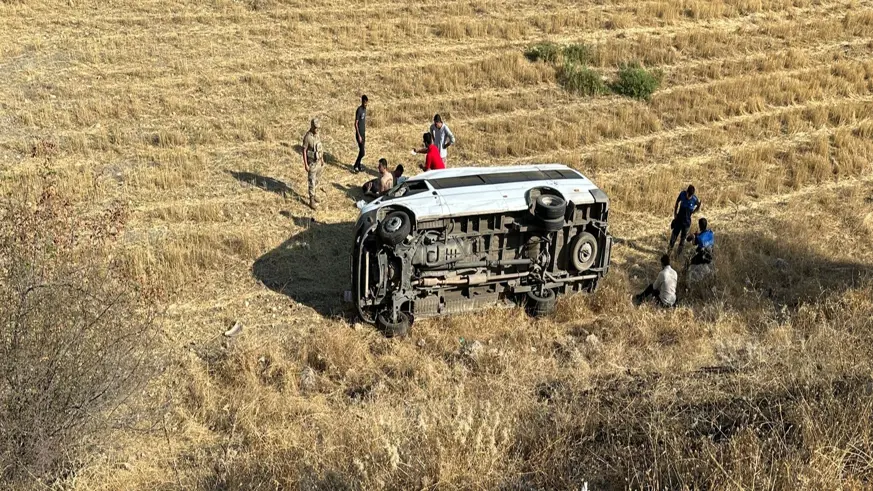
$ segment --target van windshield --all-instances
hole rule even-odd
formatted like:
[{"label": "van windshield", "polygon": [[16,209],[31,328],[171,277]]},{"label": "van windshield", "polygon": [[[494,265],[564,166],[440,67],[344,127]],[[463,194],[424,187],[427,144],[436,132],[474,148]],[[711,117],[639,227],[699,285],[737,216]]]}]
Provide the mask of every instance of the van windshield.
[{"label": "van windshield", "polygon": [[404,180],[397,184],[390,190],[386,194],[383,201],[393,198],[397,198],[409,196],[426,191],[429,189],[425,181],[410,181]]}]

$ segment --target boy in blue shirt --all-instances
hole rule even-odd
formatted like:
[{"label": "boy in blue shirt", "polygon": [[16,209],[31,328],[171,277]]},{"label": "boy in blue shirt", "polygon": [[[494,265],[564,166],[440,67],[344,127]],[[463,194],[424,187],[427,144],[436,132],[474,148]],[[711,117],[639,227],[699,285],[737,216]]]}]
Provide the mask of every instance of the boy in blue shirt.
[{"label": "boy in blue shirt", "polygon": [[681,239],[686,237],[691,226],[691,215],[699,210],[701,206],[701,200],[695,195],[695,189],[693,185],[689,185],[687,189],[682,191],[678,196],[674,206],[674,217],[671,223],[671,227],[672,231],[668,251],[668,253],[672,251],[677,239],[679,239],[678,255],[682,254],[685,242]]},{"label": "boy in blue shirt", "polygon": [[712,230],[708,228],[708,223],[706,218],[700,218],[698,223],[699,227],[699,232],[688,236],[687,240],[696,246],[696,251],[691,260],[691,265],[695,265],[708,264],[712,262],[713,258],[712,254],[714,245],[714,234]]}]

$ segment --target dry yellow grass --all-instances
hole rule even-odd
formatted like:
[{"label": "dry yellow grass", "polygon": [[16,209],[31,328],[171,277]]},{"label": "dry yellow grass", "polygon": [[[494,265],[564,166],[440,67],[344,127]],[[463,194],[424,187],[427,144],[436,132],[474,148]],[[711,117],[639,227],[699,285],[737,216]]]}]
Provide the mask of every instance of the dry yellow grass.
[{"label": "dry yellow grass", "polygon": [[[33,200],[45,171],[59,175],[59,193],[93,215],[118,202],[127,205],[128,225],[109,255],[131,280],[162,295],[164,346],[173,362],[143,400],[163,410],[163,419],[112,432],[113,445],[96,450],[62,484],[74,489],[551,489],[690,488],[866,488],[873,477],[873,349],[873,163],[873,4],[868,0],[579,1],[427,0],[419,3],[275,0],[145,1],[0,0],[0,189],[13,200]],[[382,156],[413,169],[408,153],[435,113],[442,113],[459,139],[450,156],[451,166],[562,161],[593,177],[613,198],[614,267],[599,293],[562,299],[554,318],[534,321],[515,309],[418,322],[407,340],[386,340],[371,328],[346,321],[342,303],[356,190],[363,178],[348,172],[356,152],[350,120],[362,92],[371,97],[367,166]],[[665,248],[671,203],[686,184],[695,183],[718,238],[717,275],[710,288],[688,293],[689,305],[671,312],[632,307],[628,297],[654,275],[658,254]],[[649,104],[609,95],[582,99],[561,90],[553,66],[524,59],[525,47],[542,40],[591,46],[594,67],[608,75],[630,60],[663,70],[665,82]],[[331,164],[325,171],[325,207],[313,215],[303,203],[307,185],[296,148],[312,116],[321,116]],[[269,274],[287,281],[287,296],[268,289],[252,271],[262,258],[281,259]],[[241,337],[226,341],[220,334],[237,320],[246,327]],[[474,340],[483,346],[476,356],[468,354]]]}]

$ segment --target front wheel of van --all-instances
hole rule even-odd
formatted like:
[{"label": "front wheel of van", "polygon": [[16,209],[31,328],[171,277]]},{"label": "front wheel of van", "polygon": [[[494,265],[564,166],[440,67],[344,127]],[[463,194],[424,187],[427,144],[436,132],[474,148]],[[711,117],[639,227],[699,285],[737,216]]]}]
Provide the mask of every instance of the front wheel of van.
[{"label": "front wheel of van", "polygon": [[390,213],[379,223],[377,231],[378,235],[383,242],[390,246],[396,245],[402,242],[408,236],[411,231],[411,221],[408,215],[401,211],[395,211]]}]

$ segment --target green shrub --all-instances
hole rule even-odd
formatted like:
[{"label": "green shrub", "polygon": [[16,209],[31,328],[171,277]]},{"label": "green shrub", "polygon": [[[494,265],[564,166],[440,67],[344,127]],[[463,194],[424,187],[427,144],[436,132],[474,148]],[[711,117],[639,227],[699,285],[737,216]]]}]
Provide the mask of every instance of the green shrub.
[{"label": "green shrub", "polygon": [[576,63],[582,65],[586,65],[592,60],[592,49],[583,44],[572,44],[563,48],[563,59],[565,63],[567,62]]},{"label": "green shrub", "polygon": [[559,81],[564,88],[568,91],[582,95],[595,95],[607,92],[607,88],[600,74],[592,69],[574,64],[565,62],[560,71],[559,76]]},{"label": "green shrub", "polygon": [[557,61],[559,56],[561,53],[561,49],[557,44],[549,42],[542,42],[529,47],[524,54],[529,60],[534,61],[540,60],[549,63],[553,63]]},{"label": "green shrub", "polygon": [[649,100],[651,96],[660,85],[662,74],[659,72],[651,72],[642,67],[637,63],[621,66],[616,79],[611,85],[611,89],[618,94],[643,100]]}]

